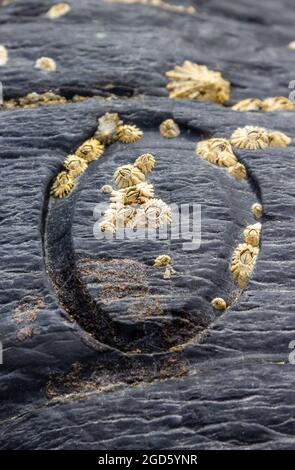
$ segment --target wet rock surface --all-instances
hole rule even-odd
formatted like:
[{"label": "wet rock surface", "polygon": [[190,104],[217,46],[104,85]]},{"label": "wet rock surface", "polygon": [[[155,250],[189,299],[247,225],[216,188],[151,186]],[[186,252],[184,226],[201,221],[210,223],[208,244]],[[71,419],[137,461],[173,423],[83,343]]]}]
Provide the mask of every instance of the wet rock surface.
[{"label": "wet rock surface", "polygon": [[[289,344],[294,338],[294,180],[295,174],[294,143],[285,149],[241,150],[234,152],[247,167],[249,179],[238,183],[224,170],[200,159],[194,152],[198,141],[212,136],[229,137],[237,126],[252,125],[279,130],[295,138],[294,111],[238,113],[213,103],[169,100],[164,72],[187,59],[219,69],[232,84],[232,101],[254,96],[288,95],[288,82],[295,77],[293,54],[286,46],[292,39],[295,10],[286,0],[278,13],[278,2],[265,1],[263,7],[247,2],[200,2],[195,16],[139,5],[115,5],[105,2],[71,2],[72,10],[65,16],[51,23],[44,16],[52,2],[16,1],[0,8],[0,42],[9,50],[9,63],[0,69],[5,98],[16,98],[32,91],[42,92],[52,89],[70,98],[74,95],[99,95],[85,101],[32,109],[0,110],[1,218],[1,340],[3,344],[3,364],[1,368],[1,448],[10,449],[164,449],[294,448],[294,366],[288,362]],[[154,153],[157,163],[148,180],[154,184],[156,194],[169,204],[202,204],[202,244],[196,251],[183,251],[183,240],[149,242],[96,239],[93,234],[95,206],[109,199],[97,190],[110,182],[116,166],[131,162],[143,152]],[[145,132],[142,139],[131,145],[116,143],[108,147],[101,159],[90,164],[69,197],[57,201],[49,197],[49,188],[66,155],[95,132],[97,117],[107,112],[118,112],[125,121],[136,124]],[[242,241],[243,228],[254,221],[250,208],[258,200],[264,206],[261,249],[253,276],[243,293],[237,291],[228,269],[233,248]],[[170,280],[163,280],[163,269],[151,266],[156,255],[170,253],[176,273]],[[157,127],[166,118],[173,118],[181,128],[181,136],[167,141]],[[46,55],[57,60],[57,72],[46,73],[33,69],[36,58]],[[209,301],[218,295],[231,302],[231,308],[223,313],[214,311]]]}]

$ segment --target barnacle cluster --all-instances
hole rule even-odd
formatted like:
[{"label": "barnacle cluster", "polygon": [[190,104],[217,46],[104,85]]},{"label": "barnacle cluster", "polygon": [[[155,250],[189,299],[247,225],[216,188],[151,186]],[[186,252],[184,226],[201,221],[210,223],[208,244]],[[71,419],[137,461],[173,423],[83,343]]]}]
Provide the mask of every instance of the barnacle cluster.
[{"label": "barnacle cluster", "polygon": [[181,65],[176,65],[174,69],[166,72],[166,76],[168,79],[167,90],[168,88],[170,98],[187,98],[192,99],[207,100],[219,103],[223,103],[229,99],[230,95],[230,82],[223,78],[220,72],[209,70],[206,66],[193,63],[187,60]]},{"label": "barnacle cluster", "polygon": [[35,64],[35,68],[45,71],[50,72],[54,72],[56,69],[56,63],[53,58],[47,57],[42,57],[38,59],[37,60]]},{"label": "barnacle cluster", "polygon": [[243,233],[244,237],[244,243],[238,245],[234,251],[231,262],[230,270],[239,288],[244,288],[246,285],[250,277],[255,266],[256,261],[259,253],[259,249],[261,229],[261,223],[257,223],[255,224],[249,225],[245,228]]},{"label": "barnacle cluster", "polygon": [[69,4],[62,2],[54,5],[49,9],[46,15],[47,17],[51,19],[55,19],[65,15],[66,14],[71,10],[71,8]]},{"label": "barnacle cluster", "polygon": [[230,141],[233,146],[239,148],[253,150],[261,148],[272,147],[284,147],[290,144],[291,140],[290,138],[281,132],[275,131],[270,131],[260,127],[254,126],[245,126],[245,127],[236,129],[233,133]]},{"label": "barnacle cluster", "polygon": [[275,97],[270,97],[264,100],[260,100],[259,98],[251,98],[242,100],[232,106],[233,110],[242,112],[247,111],[263,111],[268,112],[284,110],[294,110],[295,106],[290,99],[282,96]]},{"label": "barnacle cluster", "polygon": [[16,107],[35,108],[41,106],[53,105],[58,104],[64,104],[70,102],[76,102],[84,100],[88,98],[78,95],[74,95],[72,99],[68,99],[62,96],[51,91],[48,91],[43,93],[32,92],[22,97],[10,99],[11,100],[4,101],[3,106],[6,109],[12,109]]},{"label": "barnacle cluster", "polygon": [[167,138],[174,138],[180,135],[180,130],[178,124],[172,119],[166,119],[160,124],[159,128],[161,135]]},{"label": "barnacle cluster", "polygon": [[0,46],[0,66],[5,66],[8,61],[8,52],[5,46],[1,45]]},{"label": "barnacle cluster", "polygon": [[108,208],[104,215],[103,219],[99,225],[101,231],[113,233],[119,228],[158,228],[163,224],[171,223],[171,208],[163,201],[154,197],[154,189],[152,184],[147,183],[146,176],[153,170],[155,163],[155,159],[153,155],[149,154],[143,154],[137,158],[133,164],[128,164],[118,167],[114,173],[114,180],[118,189],[114,190],[111,186],[106,185],[101,188],[101,192],[110,193],[110,203]]},{"label": "barnacle cluster", "polygon": [[246,179],[247,173],[245,166],[239,162],[233,151],[231,144],[227,139],[223,138],[212,138],[198,142],[196,149],[196,153],[201,156],[201,158],[213,164],[223,167],[227,167],[229,174],[238,180]]},{"label": "barnacle cluster", "polygon": [[[119,129],[125,126],[122,121],[117,113],[107,113],[98,118],[98,126],[94,135],[86,140],[76,149],[75,153],[67,156],[63,164],[65,170],[58,174],[51,188],[51,195],[55,197],[64,197],[73,189],[75,182],[75,178],[85,171],[89,163],[100,158],[104,151],[105,145],[110,144],[119,139]],[[107,218],[101,227],[102,231],[115,231],[115,220],[118,211],[114,211],[113,205],[119,203],[122,207],[126,204],[144,203],[150,198],[154,196],[152,186],[145,183],[141,185],[145,180],[146,176],[153,168],[155,163],[154,157],[148,153],[138,157],[133,165],[125,165],[117,169],[114,176],[115,181],[120,191],[114,191],[112,187],[106,184],[100,191],[107,193],[111,193],[112,203]],[[137,127],[132,125],[126,127],[132,130],[136,129],[137,134],[143,134]]]}]

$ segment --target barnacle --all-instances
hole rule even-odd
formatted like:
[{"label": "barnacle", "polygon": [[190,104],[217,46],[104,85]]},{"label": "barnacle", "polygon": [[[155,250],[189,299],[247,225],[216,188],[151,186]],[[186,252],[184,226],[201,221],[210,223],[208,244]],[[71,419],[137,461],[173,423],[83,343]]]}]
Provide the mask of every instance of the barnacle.
[{"label": "barnacle", "polygon": [[111,193],[113,190],[112,186],[108,185],[103,185],[100,189],[101,192],[104,193]]},{"label": "barnacle", "polygon": [[77,176],[85,171],[87,167],[87,164],[84,159],[74,154],[70,154],[72,155],[68,155],[64,161],[63,165],[69,172],[73,177]]},{"label": "barnacle", "polygon": [[180,132],[179,126],[177,124],[173,119],[166,119],[160,124],[159,128],[160,132],[164,137],[169,138],[174,138],[178,136],[179,136]]},{"label": "barnacle", "polygon": [[215,309],[220,310],[225,310],[227,307],[227,305],[224,299],[220,297],[215,297],[217,298],[212,299],[211,304]]},{"label": "barnacle", "polygon": [[145,176],[139,168],[133,165],[129,164],[128,164],[117,168],[114,174],[114,178],[116,185],[120,188],[125,188],[129,186],[132,186],[144,181],[145,180]]},{"label": "barnacle", "polygon": [[43,71],[52,72],[56,70],[56,63],[52,58],[46,57],[42,57],[38,59],[37,60],[35,64],[35,68],[43,70]]},{"label": "barnacle", "polygon": [[263,208],[261,204],[259,203],[254,203],[251,207],[252,214],[253,214],[256,219],[260,219],[262,217],[263,213]]},{"label": "barnacle", "polygon": [[196,153],[198,154],[205,160],[220,166],[224,166],[229,167],[234,165],[237,163],[237,159],[232,150],[231,144],[227,139],[221,138],[213,138],[211,139],[205,140],[198,143],[196,149]]},{"label": "barnacle", "polygon": [[235,280],[240,288],[244,288],[251,275],[254,268],[259,251],[259,248],[258,248],[246,243],[242,244],[239,244],[235,250],[232,257],[230,269]]},{"label": "barnacle", "polygon": [[89,162],[95,160],[96,160],[103,154],[104,150],[104,145],[99,141],[95,138],[91,138],[87,140],[74,152],[80,157],[86,161]]},{"label": "barnacle", "polygon": [[277,96],[279,97],[270,97],[262,101],[262,109],[267,112],[282,110],[291,110],[295,109],[295,107],[291,100],[287,98],[282,96]]},{"label": "barnacle", "polygon": [[244,179],[247,178],[247,171],[244,165],[240,163],[236,163],[236,164],[228,168],[228,172],[231,176],[235,178],[239,181]]},{"label": "barnacle", "polygon": [[173,274],[177,272],[171,267],[173,266],[169,265],[167,265],[163,275],[163,279],[167,280],[171,279],[172,275]]},{"label": "barnacle", "polygon": [[238,102],[234,105],[232,107],[233,110],[242,112],[249,111],[258,111],[262,109],[263,104],[262,100],[261,100],[257,98],[247,98],[249,99],[245,99]]},{"label": "barnacle", "polygon": [[121,142],[126,143],[130,143],[134,142],[138,140],[142,137],[143,133],[137,126],[133,125],[120,125],[117,130],[118,130],[118,138]]},{"label": "barnacle", "polygon": [[116,227],[113,223],[109,221],[105,221],[103,220],[99,225],[101,232],[114,233],[116,231]]},{"label": "barnacle", "polygon": [[51,19],[55,19],[64,15],[68,13],[71,9],[70,5],[66,3],[61,2],[54,5],[49,9],[46,15],[48,17]]},{"label": "barnacle", "polygon": [[285,147],[289,145],[291,141],[291,138],[290,138],[285,134],[281,132],[277,131],[273,131],[269,132],[269,146],[272,147]]},{"label": "barnacle", "polygon": [[171,265],[172,260],[170,256],[168,255],[159,255],[154,261],[154,266],[159,267],[168,266],[166,265]]},{"label": "barnacle", "polygon": [[8,61],[8,52],[5,46],[1,45],[0,46],[0,66],[4,66]]},{"label": "barnacle", "polygon": [[118,208],[116,214],[116,227],[127,228],[133,228],[136,215],[137,212],[135,207],[129,206],[124,206]]},{"label": "barnacle", "polygon": [[98,119],[98,126],[96,131],[94,137],[104,144],[110,144],[117,140],[118,136],[117,129],[122,123],[118,114],[116,113],[106,113]]},{"label": "barnacle", "polygon": [[132,204],[142,204],[154,196],[154,192],[153,185],[144,182],[133,186],[129,187],[124,190],[124,203],[125,205]]},{"label": "barnacle", "polygon": [[166,203],[160,199],[151,199],[142,205],[142,212],[138,212],[137,222],[138,226],[143,226],[151,228],[157,228],[164,224],[170,223],[172,219],[172,215],[170,207]]},{"label": "barnacle", "polygon": [[145,175],[152,171],[155,165],[155,159],[153,155],[148,153],[147,154],[143,154],[136,159],[134,163],[134,167],[135,166],[141,170]]},{"label": "barnacle", "polygon": [[72,189],[74,185],[74,179],[72,175],[65,171],[61,171],[56,177],[52,185],[51,190],[50,192],[52,196],[58,198],[66,196]]},{"label": "barnacle", "polygon": [[231,137],[231,144],[236,147],[254,150],[255,149],[268,147],[269,143],[269,138],[268,133],[266,129],[254,126],[244,126],[246,127],[236,129],[233,133]]},{"label": "barnacle", "polygon": [[293,49],[295,49],[295,41],[291,41],[288,45],[288,48]]},{"label": "barnacle", "polygon": [[255,247],[259,246],[261,229],[261,224],[259,223],[255,223],[257,224],[250,225],[245,228],[244,233],[244,237],[245,243],[247,243]]},{"label": "barnacle", "polygon": [[230,95],[230,82],[223,78],[220,72],[209,70],[206,66],[193,63],[187,60],[182,65],[178,65],[172,70],[165,73],[169,81],[167,85],[170,98],[183,98],[207,100],[222,103],[228,100]]}]

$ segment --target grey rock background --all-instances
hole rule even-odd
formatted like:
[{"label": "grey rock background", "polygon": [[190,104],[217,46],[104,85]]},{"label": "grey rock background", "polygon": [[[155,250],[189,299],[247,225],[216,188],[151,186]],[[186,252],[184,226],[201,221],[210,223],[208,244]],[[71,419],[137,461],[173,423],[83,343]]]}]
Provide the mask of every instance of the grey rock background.
[{"label": "grey rock background", "polygon": [[[194,154],[196,141],[210,135],[229,136],[236,127],[253,124],[295,135],[294,112],[258,113],[238,113],[212,103],[169,100],[163,72],[187,59],[219,69],[232,84],[232,101],[248,97],[288,96],[288,82],[295,78],[295,53],[286,47],[294,37],[295,8],[290,1],[245,2],[215,1],[194,2],[198,9],[196,17],[140,5],[118,5],[86,0],[72,3],[71,13],[53,22],[43,17],[52,2],[16,1],[0,9],[0,43],[8,48],[10,60],[0,71],[5,98],[22,96],[31,91],[56,90],[70,98],[76,93],[94,97],[81,103],[0,112],[1,212],[0,260],[1,264],[1,337],[4,363],[1,367],[1,449],[254,449],[294,449],[294,366],[288,362],[289,342],[294,339],[294,254],[295,170],[293,141],[289,148],[237,152],[250,174],[249,182],[235,183],[225,172],[202,161]],[[158,164],[151,177],[158,195],[168,202],[197,201],[203,205],[203,238],[200,250],[188,257],[177,244],[170,247],[179,274],[168,289],[150,265],[159,248],[148,244],[142,250],[131,244],[102,242],[92,238],[93,208],[103,197],[96,190],[109,180],[117,164],[131,161],[145,150],[156,154]],[[90,305],[83,304],[78,312],[78,322],[70,321],[68,307],[77,311],[76,294],[71,288],[70,271],[81,258],[131,259],[145,266],[148,284],[154,296],[160,295],[168,315],[173,304],[196,319],[195,329],[182,351],[170,352],[167,342],[154,343],[150,352],[143,340],[141,353],[130,353],[126,339],[120,351],[111,348],[112,322],[100,330],[101,338],[90,335],[81,319]],[[52,203],[48,198],[49,187],[65,156],[95,131],[97,117],[107,111],[119,112],[125,120],[137,123],[145,132],[143,139],[128,147],[118,143],[109,148],[101,159],[91,165],[66,203]],[[264,211],[261,252],[251,282],[232,308],[219,317],[210,307],[210,299],[218,293],[228,298],[236,293],[228,272],[228,265],[233,248],[241,239],[242,227],[253,220],[249,208],[256,199],[263,201]],[[109,312],[125,333],[129,329],[128,303],[134,300],[132,294],[113,304]],[[181,137],[168,142],[158,133],[158,125],[165,117],[173,117],[181,126]],[[57,72],[50,74],[33,69],[35,60],[45,54],[57,61]],[[100,299],[99,287],[83,277],[92,296]],[[21,341],[20,331],[31,327],[31,337]],[[151,321],[150,334],[164,319]],[[54,278],[59,273],[62,286]],[[112,93],[117,99],[105,100]]]}]

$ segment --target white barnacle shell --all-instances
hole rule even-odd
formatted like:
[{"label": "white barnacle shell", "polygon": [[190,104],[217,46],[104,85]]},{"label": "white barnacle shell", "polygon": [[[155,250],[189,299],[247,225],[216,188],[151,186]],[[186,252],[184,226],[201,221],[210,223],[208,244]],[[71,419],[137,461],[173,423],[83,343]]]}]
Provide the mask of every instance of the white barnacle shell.
[{"label": "white barnacle shell", "polygon": [[55,60],[49,57],[42,57],[38,59],[37,60],[35,64],[35,68],[48,72],[54,72],[56,69],[56,64]]},{"label": "white barnacle shell", "polygon": [[257,224],[250,225],[245,228],[244,233],[244,237],[245,243],[247,243],[255,247],[259,246],[260,241],[261,225],[260,223],[255,223]]},{"label": "white barnacle shell", "polygon": [[105,220],[103,220],[99,225],[101,232],[112,233],[114,233],[116,231],[116,227],[112,222]]},{"label": "white barnacle shell", "polygon": [[56,177],[53,183],[51,188],[50,193],[53,197],[60,198],[65,196],[71,191],[74,186],[74,180],[73,176],[69,173],[65,171],[61,171]]},{"label": "white barnacle shell", "polygon": [[159,128],[161,135],[169,139],[172,138],[179,136],[180,132],[180,130],[178,124],[172,119],[166,119],[160,124]]},{"label": "white barnacle shell", "polygon": [[71,10],[71,8],[69,4],[62,2],[61,2],[52,6],[48,11],[46,15],[47,17],[51,19],[55,19],[65,15]]},{"label": "white barnacle shell", "polygon": [[254,203],[251,207],[252,214],[253,214],[256,219],[260,219],[262,217],[263,213],[263,208],[261,204],[259,203]]},{"label": "white barnacle shell", "polygon": [[104,115],[98,118],[98,126],[96,131],[94,137],[104,144],[110,144],[118,139],[118,128],[122,123],[118,114],[116,113],[105,113]]},{"label": "white barnacle shell", "polygon": [[118,139],[122,142],[127,144],[128,143],[132,143],[138,140],[142,137],[143,133],[137,126],[133,125],[126,124],[124,125],[120,125],[118,128]]},{"label": "white barnacle shell", "polygon": [[112,186],[108,185],[103,185],[100,189],[101,192],[104,193],[112,193],[113,189]]},{"label": "white barnacle shell", "polygon": [[159,255],[154,261],[154,266],[157,267],[161,267],[169,265],[171,265],[172,261],[172,260],[171,256],[167,255]]},{"label": "white barnacle shell", "polygon": [[233,152],[230,142],[226,139],[222,138],[210,138],[212,139],[205,140],[198,143],[196,149],[196,153],[198,154],[205,160],[216,165],[229,167],[234,165],[237,163],[237,159]]},{"label": "white barnacle shell", "polygon": [[282,96],[279,96],[275,97],[270,97],[262,101],[262,109],[267,112],[277,111],[284,110],[294,110],[295,106],[290,99]]},{"label": "white barnacle shell", "polygon": [[116,227],[123,228],[133,228],[134,220],[136,216],[137,211],[135,207],[129,206],[122,206],[117,209],[116,218]]},{"label": "white barnacle shell", "polygon": [[125,205],[134,204],[142,204],[154,196],[154,190],[152,185],[145,182],[132,186],[128,187],[123,190],[124,194],[123,197],[124,203]]},{"label": "white barnacle shell", "polygon": [[104,150],[104,146],[101,142],[94,138],[89,138],[91,139],[88,139],[79,146],[75,153],[81,158],[88,162],[95,160],[96,160],[103,154]]},{"label": "white barnacle shell", "polygon": [[246,127],[236,129],[232,134],[230,142],[234,147],[248,149],[253,150],[261,148],[265,148],[269,146],[269,137],[268,132],[266,129],[255,126],[244,126]]},{"label": "white barnacle shell", "polygon": [[168,79],[167,90],[168,88],[170,98],[184,98],[206,100],[223,103],[229,99],[230,93],[230,82],[223,78],[220,72],[209,70],[206,66],[193,63],[187,60],[181,65],[176,65],[174,69],[166,72],[166,76]]},{"label": "white barnacle shell", "polygon": [[215,297],[217,298],[212,299],[211,304],[216,310],[220,310],[221,311],[226,309],[227,307],[227,305],[224,299],[220,297]]},{"label": "white barnacle shell", "polygon": [[0,66],[3,66],[7,64],[8,60],[8,52],[5,46],[4,45],[0,45]]},{"label": "white barnacle shell", "polygon": [[291,138],[289,137],[285,134],[281,132],[277,131],[272,131],[270,132],[269,133],[269,146],[272,147],[287,147],[291,142]]},{"label": "white barnacle shell", "polygon": [[72,155],[68,155],[64,161],[63,165],[69,172],[73,177],[75,177],[79,175],[85,171],[87,167],[87,162],[86,164],[85,160],[74,154],[70,154]]},{"label": "white barnacle shell", "polygon": [[229,167],[228,169],[228,173],[233,177],[239,181],[240,181],[247,178],[247,171],[245,166],[241,163],[237,163],[234,165]]},{"label": "white barnacle shell", "polygon": [[171,223],[172,217],[171,209],[165,202],[160,199],[151,199],[142,206],[144,213],[145,222],[145,226],[151,228],[158,228],[162,225],[166,224]]},{"label": "white barnacle shell", "polygon": [[135,166],[130,164],[128,164],[117,168],[114,174],[114,178],[115,182],[119,189],[120,188],[125,188],[129,186],[132,186],[144,181],[145,180],[145,176],[138,167]]},{"label": "white barnacle shell", "polygon": [[254,269],[257,258],[259,252],[259,248],[246,243],[238,245],[233,254],[231,262],[230,270],[237,284],[240,288],[244,288],[246,285]]},{"label": "white barnacle shell", "polygon": [[232,107],[233,110],[241,112],[254,111],[258,111],[262,109],[263,103],[259,98],[247,98],[249,99],[245,99],[238,102],[234,105]]},{"label": "white barnacle shell", "polygon": [[148,153],[140,155],[136,160],[135,159],[134,166],[136,166],[138,168],[146,175],[152,171],[155,165],[155,159],[153,155]]}]

